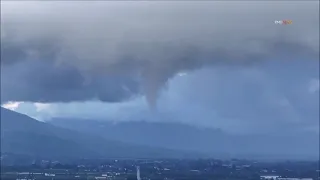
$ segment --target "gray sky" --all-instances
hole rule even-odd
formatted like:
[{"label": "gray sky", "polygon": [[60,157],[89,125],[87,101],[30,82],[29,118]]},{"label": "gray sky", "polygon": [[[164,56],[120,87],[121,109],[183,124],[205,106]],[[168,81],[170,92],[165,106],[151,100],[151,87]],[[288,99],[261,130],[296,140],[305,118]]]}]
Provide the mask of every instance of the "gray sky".
[{"label": "gray sky", "polygon": [[[192,124],[219,127],[232,132],[246,131],[255,132],[260,127],[269,132],[284,126],[293,131],[316,131],[318,126],[319,88],[319,2],[315,1],[277,1],[191,2],[116,2],[112,1],[104,2],[65,2],[57,1],[45,2],[33,1],[23,2],[19,1],[9,2],[1,2],[1,41],[2,45],[1,64],[1,102],[27,102],[20,105],[17,110],[35,117],[49,118],[57,116],[80,117],[117,120],[164,119],[170,121],[179,121]],[[294,22],[290,25],[275,25],[274,20],[290,19]],[[149,109],[156,108],[156,112]]]}]

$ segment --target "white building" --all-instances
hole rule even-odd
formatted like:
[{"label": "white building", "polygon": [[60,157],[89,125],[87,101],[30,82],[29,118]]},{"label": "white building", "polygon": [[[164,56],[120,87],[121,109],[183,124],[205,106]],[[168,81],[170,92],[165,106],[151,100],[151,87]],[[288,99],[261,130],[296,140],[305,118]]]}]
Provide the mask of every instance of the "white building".
[{"label": "white building", "polygon": [[260,179],[265,180],[314,180],[311,178],[283,178],[279,176],[274,176],[270,175],[272,176],[260,176]]},{"label": "white building", "polygon": [[260,176],[260,179],[265,180],[278,180],[279,177],[280,179],[280,176],[274,176],[270,175],[272,176]]}]

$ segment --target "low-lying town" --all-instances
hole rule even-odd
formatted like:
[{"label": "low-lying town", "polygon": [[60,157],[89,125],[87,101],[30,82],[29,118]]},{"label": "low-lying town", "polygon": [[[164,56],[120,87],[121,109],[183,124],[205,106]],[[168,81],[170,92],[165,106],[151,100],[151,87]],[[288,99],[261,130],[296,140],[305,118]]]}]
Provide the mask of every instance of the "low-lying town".
[{"label": "low-lying town", "polygon": [[168,159],[152,160],[145,159],[140,160],[82,160],[66,163],[62,163],[57,161],[43,160],[35,160],[29,164],[20,164],[16,161],[8,162],[2,162],[1,169],[1,180],[34,180],[38,179],[45,180],[71,180],[75,179],[80,180],[98,179],[113,180],[319,180],[319,162],[297,162],[263,162],[243,160],[234,159],[230,160],[204,159],[190,160]]}]

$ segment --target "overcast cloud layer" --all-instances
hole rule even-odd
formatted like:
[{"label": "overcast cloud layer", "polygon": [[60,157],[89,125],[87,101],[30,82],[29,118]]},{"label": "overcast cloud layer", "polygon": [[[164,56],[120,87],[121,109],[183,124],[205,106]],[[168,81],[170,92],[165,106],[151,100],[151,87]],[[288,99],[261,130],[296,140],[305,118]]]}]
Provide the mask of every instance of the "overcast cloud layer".
[{"label": "overcast cloud layer", "polygon": [[[318,59],[319,45],[319,39],[318,2],[269,2],[265,1],[260,2],[111,2],[23,2],[1,2],[1,40],[2,46],[1,63],[2,67],[1,92],[2,101],[27,101],[60,102],[80,101],[94,99],[110,102],[122,101],[139,94],[146,94],[150,105],[155,106],[158,90],[166,83],[169,78],[182,71],[194,70],[200,67],[219,64],[226,65],[245,65],[279,57],[301,57],[305,61]],[[274,25],[274,20],[293,19],[293,24],[289,26]]]},{"label": "overcast cloud layer", "polygon": [[[286,131],[293,133],[298,131],[319,132],[319,1],[279,1],[244,1],[222,2],[218,1],[184,2],[113,2],[83,2],[59,1],[43,2],[1,1],[1,102],[13,101],[5,106],[13,109],[19,106],[18,111],[40,119],[49,119],[53,117],[61,117],[88,118],[114,120],[158,120],[179,121],[192,124],[217,127],[232,132],[260,132],[271,133]],[[275,25],[274,20],[290,19],[294,22],[290,25]],[[150,112],[149,108],[157,105],[157,112]],[[17,101],[30,102],[18,105]]]}]

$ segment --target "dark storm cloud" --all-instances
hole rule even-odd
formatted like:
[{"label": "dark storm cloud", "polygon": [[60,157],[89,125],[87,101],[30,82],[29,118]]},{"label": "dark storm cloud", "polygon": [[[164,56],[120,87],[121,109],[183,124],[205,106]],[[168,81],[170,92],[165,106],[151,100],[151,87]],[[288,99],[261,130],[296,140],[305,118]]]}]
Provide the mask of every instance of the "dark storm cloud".
[{"label": "dark storm cloud", "polygon": [[94,77],[90,76],[86,76],[77,69],[66,65],[61,65],[59,66],[53,65],[51,61],[44,61],[38,62],[30,61],[28,62],[20,62],[14,66],[8,67],[2,69],[1,84],[1,101],[3,102],[15,100],[16,101],[50,102],[66,102],[73,101],[98,100],[110,102],[118,102],[130,98],[131,96],[139,93],[139,88],[137,83],[134,79],[125,77],[118,76],[110,77],[98,76]]},{"label": "dark storm cloud", "polygon": [[[318,2],[251,2],[243,3],[231,2],[227,3],[219,2],[165,2],[26,2],[1,2],[2,7],[1,16],[2,25],[1,29],[2,57],[1,55],[2,74],[2,98],[6,101],[76,101],[97,98],[104,101],[117,101],[124,100],[136,94],[145,93],[151,106],[155,106],[158,91],[169,79],[181,71],[187,71],[214,64],[231,65],[239,65],[256,64],[264,60],[277,57],[299,56],[310,59],[317,59],[319,47],[318,41],[319,21],[314,15],[318,13],[316,6]],[[274,20],[289,18],[293,20],[293,24],[287,26],[275,25]]]}]

